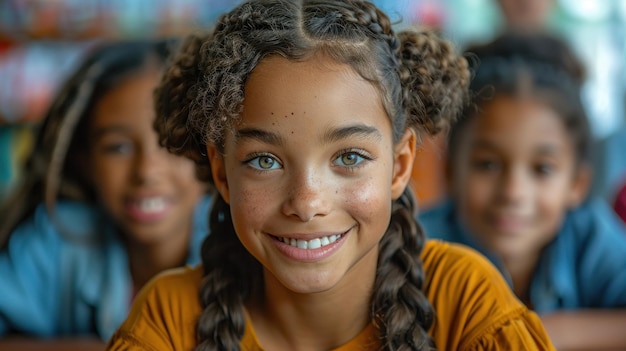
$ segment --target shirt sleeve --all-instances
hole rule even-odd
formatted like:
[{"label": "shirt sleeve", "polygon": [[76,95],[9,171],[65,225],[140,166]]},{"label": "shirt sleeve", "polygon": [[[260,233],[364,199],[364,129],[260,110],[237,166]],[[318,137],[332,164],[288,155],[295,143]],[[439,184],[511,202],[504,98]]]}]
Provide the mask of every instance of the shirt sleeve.
[{"label": "shirt sleeve", "polygon": [[44,207],[39,207],[31,218],[21,224],[11,235],[7,246],[0,253],[0,336],[12,331],[41,336],[50,336],[55,334],[55,321],[59,311],[59,290],[58,283],[60,279],[59,264],[59,256],[61,244],[61,240],[45,212]]},{"label": "shirt sleeve", "polygon": [[517,299],[500,273],[486,258],[468,247],[457,244],[446,243],[430,240],[426,246],[423,256],[426,278],[426,293],[435,311],[436,318],[431,332],[438,349],[471,351],[479,350],[555,350],[538,316],[527,308]]},{"label": "shirt sleeve", "polygon": [[174,269],[161,273],[144,286],[135,300],[127,319],[108,342],[107,350],[151,350],[155,351],[170,350],[190,350],[195,347],[196,339],[196,323],[201,311],[198,292],[202,273],[200,269],[187,268]]},{"label": "shirt sleeve", "polygon": [[580,225],[575,229],[585,232],[576,234],[583,239],[578,242],[579,260],[577,269],[580,273],[578,277],[583,303],[589,308],[626,308],[626,229],[606,203],[598,200],[591,203],[588,208],[590,217],[587,225]]},{"label": "shirt sleeve", "polygon": [[533,313],[521,310],[517,316],[510,316],[498,326],[495,325],[491,331],[487,330],[484,334],[475,340],[475,342],[467,349],[472,351],[487,350],[500,350],[504,351],[511,350],[555,350],[548,337],[539,318]]}]

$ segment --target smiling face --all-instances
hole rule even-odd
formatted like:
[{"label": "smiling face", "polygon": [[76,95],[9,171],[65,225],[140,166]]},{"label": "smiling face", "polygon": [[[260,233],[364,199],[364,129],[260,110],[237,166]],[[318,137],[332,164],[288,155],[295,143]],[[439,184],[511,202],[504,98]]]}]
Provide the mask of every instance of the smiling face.
[{"label": "smiling face", "polygon": [[487,249],[506,259],[537,254],[557,233],[567,209],[578,204],[584,196],[587,182],[577,166],[573,145],[561,118],[550,107],[530,98],[513,98],[505,96],[498,96],[492,100],[482,105],[480,112],[471,119],[460,133],[460,140],[453,153],[449,174],[451,181],[450,187],[462,219],[469,230]]},{"label": "smiling face", "polygon": [[126,235],[132,242],[144,245],[151,245],[164,240],[186,240],[189,236],[194,208],[196,203],[205,191],[205,186],[195,177],[195,167],[192,161],[169,153],[158,145],[157,135],[152,125],[155,117],[152,102],[152,91],[159,79],[158,71],[152,69],[127,78],[101,97],[96,104],[91,116],[89,157],[88,162],[92,183],[103,205]]},{"label": "smiling face", "polygon": [[409,132],[397,146],[393,144],[391,126],[376,89],[357,75],[349,66],[335,63],[320,56],[303,62],[294,62],[278,57],[265,58],[255,69],[247,82],[241,122],[236,125],[232,133],[227,132],[223,156],[211,145],[208,150],[216,186],[230,206],[235,229],[242,243],[266,269],[266,284],[280,285],[292,291],[307,293],[325,291],[340,285],[349,286],[355,283],[374,282],[379,243],[389,223],[392,199],[400,196],[410,177],[415,136]]}]

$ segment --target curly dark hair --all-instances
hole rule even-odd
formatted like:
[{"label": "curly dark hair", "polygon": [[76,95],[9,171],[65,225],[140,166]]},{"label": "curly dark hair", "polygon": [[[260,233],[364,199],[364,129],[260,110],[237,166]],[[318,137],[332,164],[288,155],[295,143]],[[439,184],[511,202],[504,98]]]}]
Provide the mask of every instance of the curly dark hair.
[{"label": "curly dark hair", "polygon": [[[395,34],[388,17],[371,3],[357,0],[259,0],[246,2],[220,18],[212,34],[189,36],[156,91],[157,127],[161,143],[171,151],[195,160],[203,170],[204,177],[212,183],[206,146],[209,142],[222,151],[226,131],[239,120],[243,102],[245,85],[250,74],[265,57],[276,55],[295,61],[303,61],[319,53],[348,66],[378,89],[386,112],[392,123],[395,142],[409,127],[420,133],[435,134],[447,128],[465,102],[470,77],[466,60],[455,53],[454,48],[432,32],[414,29]],[[423,292],[424,274],[420,258],[425,238],[421,228],[415,219],[416,205],[409,188],[394,204],[389,226],[381,241],[375,285],[371,299],[371,317],[379,330],[384,350],[431,350],[435,347],[427,332],[433,323],[434,312]],[[205,277],[200,293],[204,311],[198,321],[198,350],[237,350],[245,329],[244,303],[254,297],[263,286],[261,265],[247,252],[235,234],[228,204],[218,197],[210,213],[211,234],[203,243],[202,254]]]}]

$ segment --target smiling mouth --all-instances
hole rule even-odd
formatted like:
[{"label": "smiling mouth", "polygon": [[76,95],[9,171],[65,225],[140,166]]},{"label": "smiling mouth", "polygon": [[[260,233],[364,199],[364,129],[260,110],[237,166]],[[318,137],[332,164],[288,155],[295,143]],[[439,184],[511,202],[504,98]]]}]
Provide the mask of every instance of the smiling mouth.
[{"label": "smiling mouth", "polygon": [[304,240],[292,238],[280,237],[274,237],[278,240],[288,245],[301,249],[309,249],[311,250],[320,248],[326,246],[335,242],[341,238],[344,234],[336,234],[313,239],[309,240]]}]

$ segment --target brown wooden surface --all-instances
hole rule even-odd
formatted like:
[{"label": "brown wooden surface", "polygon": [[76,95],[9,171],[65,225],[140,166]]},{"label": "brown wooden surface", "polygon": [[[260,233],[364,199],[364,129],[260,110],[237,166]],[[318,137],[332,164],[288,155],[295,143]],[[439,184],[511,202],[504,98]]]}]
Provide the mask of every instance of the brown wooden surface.
[{"label": "brown wooden surface", "polygon": [[11,351],[15,350],[24,351],[36,350],[43,351],[70,351],[74,350],[95,351],[102,351],[106,348],[104,342],[97,338],[93,337],[66,338],[62,339],[37,339],[19,336],[10,336],[8,337],[0,338],[0,350],[5,351]]}]

